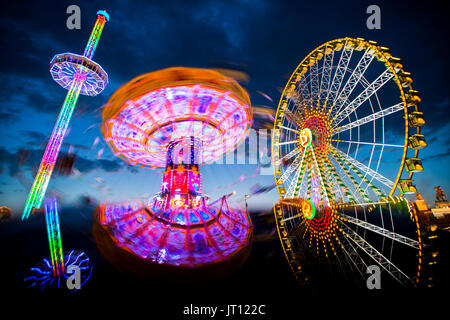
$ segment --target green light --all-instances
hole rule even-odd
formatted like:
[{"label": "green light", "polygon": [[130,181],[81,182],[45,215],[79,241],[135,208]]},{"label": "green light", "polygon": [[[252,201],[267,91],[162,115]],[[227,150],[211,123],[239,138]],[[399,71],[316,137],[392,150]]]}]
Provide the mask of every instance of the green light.
[{"label": "green light", "polygon": [[52,262],[53,272],[55,276],[61,276],[64,272],[64,263],[62,245],[60,228],[57,204],[55,196],[49,197],[51,198],[46,198],[45,205],[45,214],[47,231],[49,243],[50,250],[50,254]]},{"label": "green light", "polygon": [[305,218],[310,220],[314,218],[315,216],[315,212],[316,212],[314,204],[313,205],[312,201],[304,199],[302,206],[302,211]]}]

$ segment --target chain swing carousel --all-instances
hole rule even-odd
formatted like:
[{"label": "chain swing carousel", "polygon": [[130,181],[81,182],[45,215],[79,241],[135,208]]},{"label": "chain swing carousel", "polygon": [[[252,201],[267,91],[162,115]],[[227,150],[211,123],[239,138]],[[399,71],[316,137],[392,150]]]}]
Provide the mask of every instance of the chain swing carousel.
[{"label": "chain swing carousel", "polygon": [[236,81],[217,72],[206,69],[175,67],[144,74],[128,82],[112,95],[103,111],[102,133],[114,154],[132,165],[163,170],[161,191],[146,202],[114,203],[102,203],[94,213],[93,234],[102,255],[120,270],[130,272],[141,278],[149,278],[167,274],[173,277],[209,277],[228,273],[241,265],[249,254],[253,227],[247,211],[230,206],[226,200],[235,193],[230,193],[212,202],[203,194],[201,166],[218,160],[226,154],[234,151],[248,136],[252,121],[249,95]]}]

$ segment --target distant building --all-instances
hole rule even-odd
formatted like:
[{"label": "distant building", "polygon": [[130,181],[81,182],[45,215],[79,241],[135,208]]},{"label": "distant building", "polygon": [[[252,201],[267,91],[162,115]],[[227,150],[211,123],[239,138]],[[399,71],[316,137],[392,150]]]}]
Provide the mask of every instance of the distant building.
[{"label": "distant building", "polygon": [[440,186],[434,188],[436,191],[436,198],[435,202],[436,206],[432,208],[430,208],[438,228],[446,230],[450,229],[450,203],[447,198],[444,192]]}]

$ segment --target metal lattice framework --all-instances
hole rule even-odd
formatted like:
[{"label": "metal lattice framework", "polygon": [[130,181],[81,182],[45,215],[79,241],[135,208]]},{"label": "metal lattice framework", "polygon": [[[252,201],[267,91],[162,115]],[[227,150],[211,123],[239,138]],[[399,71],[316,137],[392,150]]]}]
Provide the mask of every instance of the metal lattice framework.
[{"label": "metal lattice framework", "polygon": [[85,48],[83,55],[79,55],[71,53],[67,53],[56,55],[51,61],[50,73],[56,82],[68,91],[60,112],[41,161],[40,166],[28,196],[22,216],[22,220],[28,219],[33,209],[40,209],[54,168],[62,145],[67,132],[72,115],[80,94],[84,95],[95,96],[102,92],[108,83],[108,77],[106,73],[100,65],[91,60],[93,57],[104,27],[109,18],[109,14],[103,10],[98,10],[95,24]]},{"label": "metal lattice framework", "polygon": [[[302,282],[307,283],[302,257],[308,252],[317,257],[325,257],[343,271],[354,271],[366,278],[367,265],[377,264],[394,282],[406,286],[419,285],[422,265],[423,248],[420,235],[423,227],[403,195],[417,192],[412,181],[414,172],[422,171],[423,167],[418,155],[420,149],[427,145],[420,129],[425,122],[418,106],[420,99],[417,91],[413,90],[411,74],[403,69],[400,59],[393,57],[387,48],[380,46],[375,42],[357,38],[343,38],[324,43],[309,54],[294,71],[284,90],[277,109],[272,137],[272,159],[276,184],[281,200],[274,208],[279,233],[284,250],[294,272]],[[307,203],[313,203],[315,214],[311,215]],[[407,257],[400,260],[398,247]]]}]

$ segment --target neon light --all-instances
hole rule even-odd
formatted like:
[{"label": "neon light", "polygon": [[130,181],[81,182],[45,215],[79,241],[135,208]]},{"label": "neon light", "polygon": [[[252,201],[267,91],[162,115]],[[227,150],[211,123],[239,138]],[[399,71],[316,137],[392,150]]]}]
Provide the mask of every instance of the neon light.
[{"label": "neon light", "polygon": [[107,20],[104,15],[98,13],[96,22],[92,31],[84,52],[83,55],[84,56],[88,58],[92,58],[93,56],[101,35],[102,31]]},{"label": "neon light", "polygon": [[[317,171],[318,181],[319,179],[321,190],[325,195],[326,205],[328,206],[330,205],[327,193],[327,191],[323,182],[323,181],[319,167],[315,156],[314,149],[315,148],[311,147],[312,154],[312,158],[314,162],[315,167]],[[314,175],[314,180],[317,180],[315,176]]]},{"label": "neon light", "polygon": [[[54,287],[61,289],[67,289],[66,284],[68,278],[71,274],[63,273],[56,277],[52,271],[52,265],[46,257],[35,267],[30,268],[29,275],[24,280],[27,284],[28,288],[39,288],[42,290],[47,288]],[[63,253],[63,257],[64,265],[68,268],[71,266],[78,266],[80,271],[80,277],[81,279],[80,288],[82,288],[86,282],[91,278],[93,267],[88,257],[83,251],[73,250],[72,251]]]},{"label": "neon light", "polygon": [[170,200],[170,203],[171,207],[183,207],[185,203],[185,199],[183,198],[175,197]]},{"label": "neon light", "polygon": [[68,126],[80,93],[88,95],[95,95],[101,92],[107,84],[107,76],[103,69],[94,62],[90,60],[93,56],[105,23],[109,20],[109,16],[103,11],[97,12],[97,19],[92,32],[85,49],[83,56],[72,54],[65,54],[56,56],[52,59],[50,72],[55,80],[65,88],[69,88],[65,99],[48,143],[37,174],[27,200],[22,217],[22,221],[28,218],[33,208],[40,208],[54,168],[62,143],[67,132]]},{"label": "neon light", "polygon": [[203,203],[204,202],[200,199],[202,198],[198,199],[193,199],[192,201],[192,205],[194,208],[198,208],[202,207]]},{"label": "neon light", "polygon": [[50,197],[52,198],[47,198],[45,202],[45,214],[48,237],[50,250],[50,254],[52,263],[52,268],[54,276],[58,277],[64,274],[65,271],[63,254],[60,228],[57,204],[55,196]]}]

